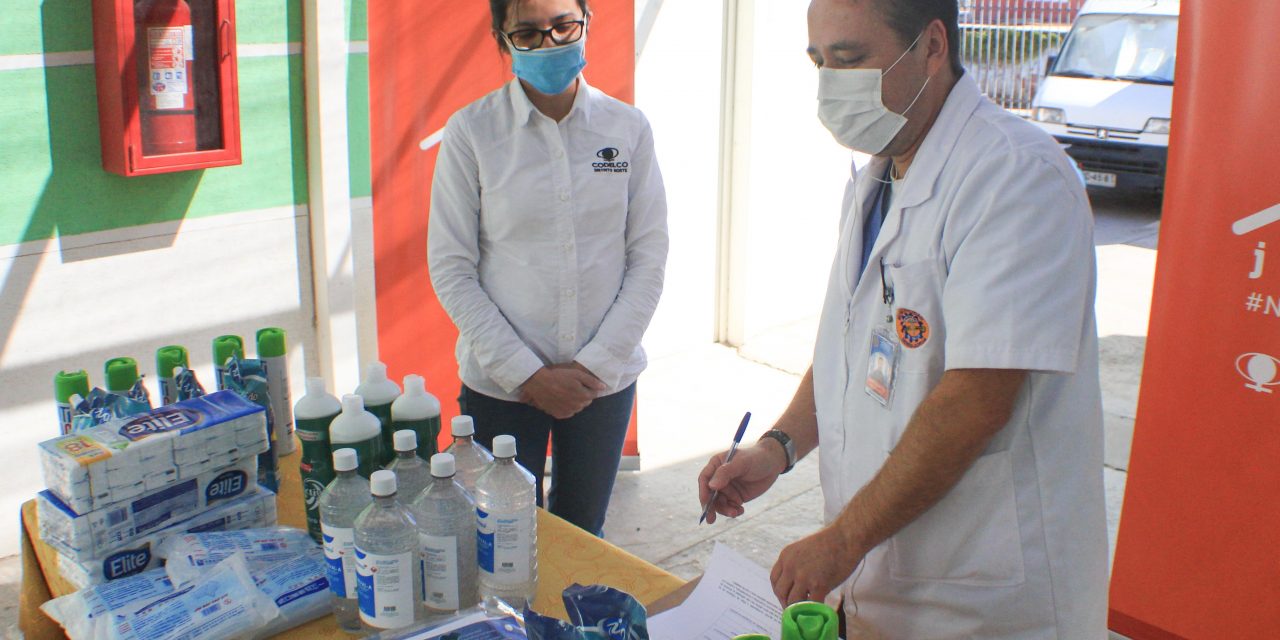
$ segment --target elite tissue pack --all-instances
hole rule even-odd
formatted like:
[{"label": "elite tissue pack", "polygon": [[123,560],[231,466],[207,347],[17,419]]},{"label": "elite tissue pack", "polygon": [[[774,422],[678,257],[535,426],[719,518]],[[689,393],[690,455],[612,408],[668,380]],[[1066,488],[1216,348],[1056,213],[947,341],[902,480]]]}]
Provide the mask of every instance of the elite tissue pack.
[{"label": "elite tissue pack", "polygon": [[186,519],[198,513],[256,490],[257,459],[254,455],[225,466],[207,471],[194,478],[176,483],[156,491],[83,514],[76,513],[50,491],[40,491],[37,496],[37,510],[41,539],[64,553],[80,559],[100,557],[104,551],[126,545],[148,533]]},{"label": "elite tissue pack", "polygon": [[122,419],[40,443],[41,464],[46,487],[74,512],[82,514],[190,479],[228,463],[267,451],[270,445],[264,409],[230,391],[222,391],[158,408],[147,413]]},{"label": "elite tissue pack", "polygon": [[274,526],[277,521],[276,496],[269,490],[259,487],[256,491],[216,506],[196,516],[150,533],[137,539],[133,543],[110,551],[98,558],[80,560],[59,550],[57,564],[60,575],[78,589],[87,586],[137,574],[160,565],[161,559],[155,550],[169,537],[194,532],[248,529]]}]

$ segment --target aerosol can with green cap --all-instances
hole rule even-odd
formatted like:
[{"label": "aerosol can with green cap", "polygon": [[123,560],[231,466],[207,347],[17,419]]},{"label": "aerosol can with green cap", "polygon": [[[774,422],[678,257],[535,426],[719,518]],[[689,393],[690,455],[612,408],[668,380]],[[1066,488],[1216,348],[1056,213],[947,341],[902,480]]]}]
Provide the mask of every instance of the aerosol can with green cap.
[{"label": "aerosol can with green cap", "polygon": [[[367,367],[365,377],[355,390],[356,394],[363,398],[365,410],[376,416],[380,424],[382,436],[381,457],[377,460],[378,468],[385,467],[395,456],[393,444],[394,429],[392,425],[391,408],[394,401],[401,395],[399,386],[388,378],[386,365],[381,362],[374,362]],[[362,467],[364,458],[362,454]]]},{"label": "aerosol can with green cap", "polygon": [[412,430],[417,435],[417,456],[428,463],[437,450],[437,437],[440,431],[441,404],[438,399],[426,390],[424,378],[419,375],[411,374],[404,377],[404,393],[392,403],[391,409],[392,427],[393,433],[402,430]]},{"label": "aerosol can with green cap", "polygon": [[333,421],[343,410],[339,400],[327,392],[323,378],[313,377],[306,380],[306,392],[293,408],[293,416],[296,421],[296,433],[301,444],[300,471],[308,531],[316,541],[321,541],[321,527],[319,511],[319,498],[324,489],[335,477],[332,459],[329,430]]},{"label": "aerosol can with green cap", "polygon": [[792,604],[785,609],[782,616],[782,640],[837,640],[839,620],[835,611],[824,603],[807,601]]},{"label": "aerosol can with green cap", "polygon": [[68,435],[72,430],[72,396],[78,396],[82,399],[88,397],[90,389],[89,382],[89,377],[86,371],[82,369],[74,372],[60,371],[54,376],[54,390],[61,435]]},{"label": "aerosol can with green cap", "polygon": [[377,417],[365,410],[364,401],[361,396],[353,394],[342,395],[341,406],[341,413],[332,420],[329,430],[330,447],[334,450],[342,448],[351,448],[357,452],[359,461],[358,474],[368,480],[373,472],[381,468],[383,456],[382,445],[382,430]]},{"label": "aerosol can with green cap", "polygon": [[137,361],[130,357],[118,357],[107,360],[104,366],[108,393],[126,397],[146,404],[148,409],[151,408],[149,395],[139,376]]},{"label": "aerosol can with green cap", "polygon": [[293,437],[295,429],[291,398],[286,355],[286,333],[284,329],[273,327],[257,330],[256,337],[257,358],[262,361],[267,377],[275,433],[279,455],[283,456],[293,453],[295,446]]},{"label": "aerosol can with green cap", "polygon": [[225,335],[214,338],[212,346],[216,389],[223,390],[228,388],[225,378],[227,360],[232,357],[243,360],[244,356],[243,340],[240,336],[232,335]]},{"label": "aerosol can with green cap", "polygon": [[178,389],[175,377],[175,369],[182,368],[189,368],[188,355],[186,348],[176,345],[170,345],[159,348],[156,352],[156,361],[158,384],[162,405],[168,405],[178,401]]}]

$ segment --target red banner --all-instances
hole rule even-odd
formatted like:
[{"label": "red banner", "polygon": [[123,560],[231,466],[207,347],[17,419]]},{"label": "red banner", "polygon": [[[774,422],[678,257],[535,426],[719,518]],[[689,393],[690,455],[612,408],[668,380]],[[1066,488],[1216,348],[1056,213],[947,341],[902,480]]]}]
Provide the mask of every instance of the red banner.
[{"label": "red banner", "polygon": [[[426,260],[430,191],[439,133],[452,113],[510,80],[510,58],[500,55],[490,31],[491,22],[488,2],[381,0],[368,3],[371,166],[379,352],[393,380],[411,372],[425,375],[429,389],[442,400],[444,425],[459,412],[456,401],[460,387],[454,353],[457,331],[440,306],[431,287]],[[584,73],[590,83],[613,97],[634,102],[634,3],[621,0],[593,0],[590,5],[594,14],[587,46],[588,65]],[[625,454],[636,455],[634,419]]]},{"label": "red banner", "polygon": [[1111,629],[1133,638],[1268,638],[1280,636],[1280,404],[1280,151],[1280,82],[1271,62],[1279,58],[1280,3],[1273,0],[1183,0],[1174,95],[1173,126],[1151,320],[1134,440],[1111,585]]}]

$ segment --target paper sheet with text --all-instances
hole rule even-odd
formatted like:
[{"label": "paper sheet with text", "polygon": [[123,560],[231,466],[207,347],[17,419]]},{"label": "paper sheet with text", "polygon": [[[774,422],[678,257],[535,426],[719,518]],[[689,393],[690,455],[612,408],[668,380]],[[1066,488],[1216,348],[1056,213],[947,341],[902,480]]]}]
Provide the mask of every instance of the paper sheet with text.
[{"label": "paper sheet with text", "polygon": [[724,544],[716,543],[708,567],[695,589],[680,606],[649,618],[648,627],[651,640],[726,640],[739,635],[755,633],[767,635],[777,640],[780,636],[782,610],[772,590],[768,570],[759,566]]}]

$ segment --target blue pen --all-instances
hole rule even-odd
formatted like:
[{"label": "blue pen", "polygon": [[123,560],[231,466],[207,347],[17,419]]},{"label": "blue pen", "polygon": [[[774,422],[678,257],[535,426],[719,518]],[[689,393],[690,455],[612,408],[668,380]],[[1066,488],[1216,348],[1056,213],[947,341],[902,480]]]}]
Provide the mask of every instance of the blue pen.
[{"label": "blue pen", "polygon": [[[730,448],[724,460],[723,464],[728,464],[734,456],[745,431],[751,416],[749,411],[744,414],[735,434]],[[707,516],[718,495],[718,490],[713,491],[707,503],[704,508],[699,521],[699,525],[705,522]]]}]

